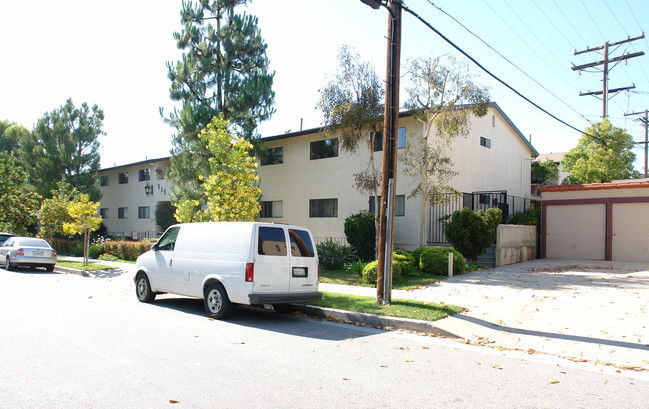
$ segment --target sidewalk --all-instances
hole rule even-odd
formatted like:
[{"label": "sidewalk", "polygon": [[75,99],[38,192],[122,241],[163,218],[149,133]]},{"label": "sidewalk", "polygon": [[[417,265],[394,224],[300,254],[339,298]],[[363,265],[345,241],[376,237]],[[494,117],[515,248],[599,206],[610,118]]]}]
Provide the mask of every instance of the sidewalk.
[{"label": "sidewalk", "polygon": [[[551,260],[544,259],[507,266],[482,270],[454,277],[419,290],[407,291],[393,290],[392,299],[410,299],[459,305],[468,308],[468,312],[461,313],[432,323],[442,334],[453,335],[468,342],[535,353],[539,352],[565,357],[572,360],[614,365],[626,369],[649,369],[649,263],[571,260]],[[371,296],[376,296],[376,289],[322,284],[319,290]]]}]

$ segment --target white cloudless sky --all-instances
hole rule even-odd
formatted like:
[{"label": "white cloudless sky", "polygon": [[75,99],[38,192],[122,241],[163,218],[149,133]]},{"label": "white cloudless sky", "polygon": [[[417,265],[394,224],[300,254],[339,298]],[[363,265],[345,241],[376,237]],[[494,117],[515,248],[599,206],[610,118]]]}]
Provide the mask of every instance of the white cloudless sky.
[{"label": "white cloudless sky", "polygon": [[[97,1],[93,0],[26,1],[3,1],[0,6],[0,119],[21,124],[31,130],[43,114],[61,106],[70,96],[77,106],[83,102],[103,108],[105,115],[101,145],[102,168],[169,155],[174,130],[162,121],[158,108],[171,109],[166,63],[182,58],[171,35],[180,29],[180,0]],[[511,86],[553,114],[581,130],[600,119],[603,103],[594,97],[579,97],[580,92],[602,90],[602,73],[596,71],[579,74],[571,70],[572,63],[579,65],[603,59],[600,52],[575,56],[573,51],[596,47],[641,35],[648,24],[649,3],[644,0],[409,0],[404,3]],[[319,91],[337,70],[337,53],[343,43],[353,47],[364,59],[372,62],[381,77],[385,76],[386,38],[388,13],[385,8],[374,10],[357,0],[255,0],[240,10],[257,16],[275,77],[274,84],[276,114],[257,129],[263,137],[296,130],[321,126],[321,115],[316,109]],[[561,124],[530,105],[469,63],[478,83],[491,87],[491,96],[540,153],[567,151],[577,144],[580,133]],[[624,128],[638,141],[644,139],[644,128],[625,113],[649,109],[649,55],[618,63],[609,73],[610,89],[635,84],[637,92],[622,92],[611,99],[608,112],[614,125]],[[414,17],[404,11],[402,46],[402,85],[407,85],[406,64],[409,58],[451,54],[461,60],[465,59]],[[433,6],[432,2],[450,14],[524,71],[520,72]],[[646,38],[611,49],[611,57],[641,51],[648,53],[649,43]],[[637,148],[638,164],[645,153]]]}]

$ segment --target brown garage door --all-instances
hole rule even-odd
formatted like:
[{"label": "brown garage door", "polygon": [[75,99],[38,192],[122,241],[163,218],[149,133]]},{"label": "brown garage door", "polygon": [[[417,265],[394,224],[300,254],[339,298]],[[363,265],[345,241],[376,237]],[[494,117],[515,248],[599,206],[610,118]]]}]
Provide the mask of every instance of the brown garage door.
[{"label": "brown garage door", "polygon": [[605,260],[606,210],[606,204],[581,204],[579,205],[555,205],[547,207],[546,254],[546,258],[567,258]]}]

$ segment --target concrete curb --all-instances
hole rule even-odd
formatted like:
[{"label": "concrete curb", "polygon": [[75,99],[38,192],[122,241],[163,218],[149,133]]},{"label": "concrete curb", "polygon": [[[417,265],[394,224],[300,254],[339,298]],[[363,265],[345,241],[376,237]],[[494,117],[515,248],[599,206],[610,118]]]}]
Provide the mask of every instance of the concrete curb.
[{"label": "concrete curb", "polygon": [[[73,274],[79,275],[83,277],[89,277],[92,275],[88,271],[75,269],[72,268],[55,266],[54,272],[60,273]],[[98,275],[103,274],[112,273],[116,271],[125,271],[119,268],[113,268],[115,269],[101,270],[92,270],[93,275]]]},{"label": "concrete curb", "polygon": [[295,305],[296,309],[302,313],[320,318],[331,318],[360,325],[376,327],[380,327],[386,329],[390,329],[412,331],[430,334],[437,334],[445,337],[454,338],[462,338],[457,335],[437,327],[434,322],[428,321],[362,313],[340,310],[331,308],[308,305]]}]

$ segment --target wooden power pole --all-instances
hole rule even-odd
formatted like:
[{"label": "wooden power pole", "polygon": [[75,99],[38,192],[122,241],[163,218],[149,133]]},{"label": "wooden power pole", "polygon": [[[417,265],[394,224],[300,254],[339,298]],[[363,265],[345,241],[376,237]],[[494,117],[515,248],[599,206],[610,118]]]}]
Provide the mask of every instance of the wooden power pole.
[{"label": "wooden power pole", "polygon": [[[644,111],[644,118],[639,118],[640,121],[644,123],[645,135],[644,142],[634,142],[637,144],[644,145],[644,177],[647,178],[649,177],[648,168],[649,162],[648,155],[649,151],[648,146],[649,145],[648,141],[649,137],[648,132],[648,110]],[[636,112],[625,114],[625,116],[635,115],[639,115],[643,114],[642,112]]]},{"label": "wooden power pole", "polygon": [[602,95],[603,106],[602,113],[602,118],[607,118],[608,114],[608,106],[609,94],[635,88],[635,85],[627,87],[612,89],[608,89],[608,74],[611,68],[609,68],[609,63],[625,61],[631,58],[638,57],[644,55],[643,51],[633,53],[629,53],[613,58],[609,58],[609,48],[641,39],[645,38],[644,33],[642,35],[634,38],[630,38],[610,44],[607,41],[603,46],[592,48],[587,47],[587,50],[577,51],[575,49],[574,55],[576,55],[603,50],[603,60],[577,66],[573,64],[572,71],[579,71],[598,66],[603,65],[602,71],[603,73],[603,91],[580,93],[580,96],[593,95]]}]

